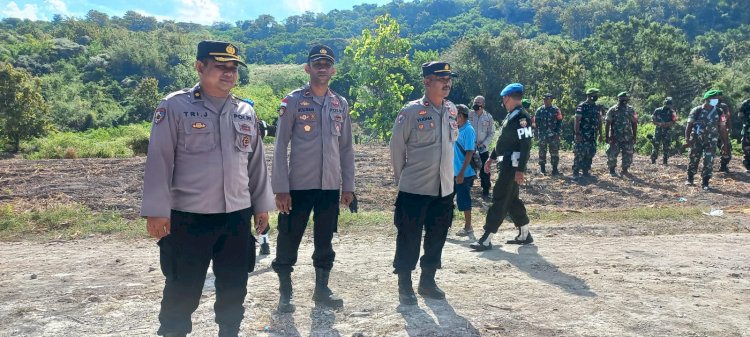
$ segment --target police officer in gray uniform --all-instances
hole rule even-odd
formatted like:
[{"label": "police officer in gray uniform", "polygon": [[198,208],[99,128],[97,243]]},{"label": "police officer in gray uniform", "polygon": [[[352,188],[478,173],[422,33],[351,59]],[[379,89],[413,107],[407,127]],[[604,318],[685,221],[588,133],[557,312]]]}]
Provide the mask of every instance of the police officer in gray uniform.
[{"label": "police officer in gray uniform", "polygon": [[145,172],[141,215],[147,218],[147,229],[150,235],[159,240],[161,269],[166,279],[161,303],[159,336],[184,336],[192,330],[191,315],[198,307],[209,263],[213,261],[216,292],[215,312],[220,336],[237,336],[243,316],[248,274],[254,266],[254,239],[250,233],[250,218],[254,214],[256,229],[260,234],[268,225],[268,212],[275,208],[262,145],[258,132],[257,118],[253,108],[230,93],[237,80],[239,65],[246,65],[240,60],[238,48],[227,42],[203,41],[199,43],[195,67],[201,80],[196,86],[169,94],[160,103],[154,114]]},{"label": "police officer in gray uniform", "polygon": [[420,264],[422,269],[418,291],[424,298],[445,299],[445,293],[435,284],[435,273],[441,266],[441,254],[453,217],[454,174],[453,169],[453,143],[458,139],[457,107],[446,99],[452,87],[452,78],[456,76],[451,70],[450,65],[444,62],[430,62],[422,65],[425,93],[421,99],[407,103],[398,114],[392,132],[390,151],[395,180],[399,189],[395,205],[394,223],[398,230],[394,263],[394,273],[398,274],[400,304],[413,305],[418,302],[412,287],[411,274],[418,262],[423,228],[425,232],[424,239],[424,252]]},{"label": "police officer in gray uniform", "polygon": [[[343,307],[343,300],[333,294],[327,285],[335,256],[332,244],[333,234],[336,230],[339,212],[339,202],[348,207],[354,198],[354,154],[352,142],[352,128],[348,103],[343,97],[329,89],[328,84],[335,71],[335,55],[329,47],[319,44],[311,49],[304,69],[310,76],[310,83],[292,92],[283,99],[280,107],[273,163],[272,184],[279,210],[277,252],[272,265],[280,280],[280,297],[278,311],[283,312],[294,312],[293,293],[291,275],[298,256],[298,251],[310,214],[314,211],[314,244],[313,263],[316,273],[315,288],[313,298],[316,304],[332,308]],[[289,157],[286,151],[291,147]]]}]

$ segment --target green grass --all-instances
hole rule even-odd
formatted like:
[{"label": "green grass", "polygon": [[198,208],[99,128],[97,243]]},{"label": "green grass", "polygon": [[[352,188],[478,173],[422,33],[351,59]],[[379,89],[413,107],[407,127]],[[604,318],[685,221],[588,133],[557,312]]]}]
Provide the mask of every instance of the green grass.
[{"label": "green grass", "polygon": [[94,129],[83,132],[61,132],[52,134],[44,138],[39,138],[22,143],[21,151],[26,159],[43,159],[106,158],[124,158],[146,153],[150,129],[150,122],[108,128]]},{"label": "green grass", "polygon": [[118,212],[95,212],[85,206],[78,204],[55,205],[45,209],[26,211],[16,210],[11,204],[2,204],[0,208],[0,240],[17,240],[22,239],[39,240],[70,239],[83,238],[93,234],[115,234],[119,236],[128,238],[145,237],[145,221],[140,219],[133,220],[122,217]]},{"label": "green grass", "polygon": [[[45,241],[59,239],[73,239],[84,238],[90,235],[111,235],[122,238],[148,238],[144,219],[128,219],[116,212],[97,212],[79,204],[56,205],[45,209],[26,211],[15,209],[9,204],[1,204],[0,209],[0,240],[22,240]],[[617,223],[654,222],[670,220],[687,220],[703,217],[704,207],[692,207],[637,208],[621,210],[574,212],[529,209],[529,217],[534,224],[592,221],[599,223]],[[394,231],[392,211],[369,211],[353,214],[343,209],[339,219],[339,229],[350,231],[374,231],[387,234]],[[484,213],[476,210],[472,213],[474,228],[480,228],[484,221]],[[453,227],[461,227],[464,220],[463,212],[456,212]],[[270,216],[273,238],[277,223],[278,213],[273,211]]]}]

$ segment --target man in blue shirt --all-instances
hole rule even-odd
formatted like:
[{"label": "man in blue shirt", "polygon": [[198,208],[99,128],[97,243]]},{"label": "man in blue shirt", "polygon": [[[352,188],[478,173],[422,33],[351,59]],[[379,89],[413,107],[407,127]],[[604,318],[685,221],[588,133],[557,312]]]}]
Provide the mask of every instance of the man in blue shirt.
[{"label": "man in blue shirt", "polygon": [[456,203],[459,211],[464,211],[465,223],[464,228],[457,232],[456,235],[461,236],[469,236],[473,234],[473,230],[471,222],[471,188],[476,177],[476,173],[470,164],[475,150],[476,134],[474,129],[469,120],[469,108],[465,105],[457,105],[457,123],[459,127],[459,135],[457,140],[454,145],[454,162],[453,160],[455,181],[454,189],[456,194]]}]

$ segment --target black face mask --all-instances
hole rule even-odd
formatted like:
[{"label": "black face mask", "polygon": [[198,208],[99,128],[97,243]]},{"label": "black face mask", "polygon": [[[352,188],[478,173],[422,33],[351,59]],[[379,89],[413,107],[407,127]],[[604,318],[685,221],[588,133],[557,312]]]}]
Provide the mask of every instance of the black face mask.
[{"label": "black face mask", "polygon": [[590,96],[590,98],[592,102],[596,102],[598,100],[598,96]]},{"label": "black face mask", "polygon": [[474,111],[478,111],[480,110],[482,106],[477,104],[474,104],[472,107]]},{"label": "black face mask", "polygon": [[624,105],[628,103],[628,100],[619,100],[619,103],[622,105]]}]

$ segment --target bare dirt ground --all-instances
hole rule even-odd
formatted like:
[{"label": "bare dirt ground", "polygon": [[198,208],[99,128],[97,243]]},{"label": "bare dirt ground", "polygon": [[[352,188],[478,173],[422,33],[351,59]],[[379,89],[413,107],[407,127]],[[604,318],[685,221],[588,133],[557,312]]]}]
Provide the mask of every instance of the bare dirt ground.
[{"label": "bare dirt ground", "polygon": [[[336,242],[337,257],[330,285],[346,300],[346,308],[337,312],[314,307],[310,299],[314,276],[310,230],[301,248],[300,261],[294,275],[297,312],[288,316],[276,313],[277,280],[269,265],[274,255],[259,258],[249,283],[243,334],[253,336],[750,336],[750,217],[741,211],[750,207],[750,177],[742,172],[735,158],[731,174],[716,174],[710,192],[682,185],[686,160],[677,157],[669,167],[649,164],[646,157],[637,157],[631,178],[606,177],[602,154],[594,162],[596,178],[579,184],[570,180],[570,154],[562,158],[564,178],[552,178],[530,173],[522,194],[530,209],[588,212],[599,210],[688,205],[708,209],[740,210],[717,217],[687,218],[683,221],[601,221],[593,220],[532,224],[536,245],[521,247],[507,245],[482,253],[470,252],[467,241],[451,235],[443,251],[443,269],[438,272],[438,284],[447,292],[447,301],[421,300],[418,307],[399,307],[391,264],[395,244],[393,225],[385,222],[381,228],[343,227]],[[0,242],[0,336],[145,336],[155,334],[163,278],[159,269],[157,246],[150,240],[119,240],[105,236],[70,241],[36,242],[30,241]],[[0,161],[0,202],[40,207],[50,203],[81,202],[95,210],[110,209],[135,217],[139,206],[143,158],[112,160],[23,161],[14,159]],[[363,210],[390,210],[396,192],[390,178],[387,149],[375,146],[357,147],[357,179],[360,202]],[[209,273],[201,305],[194,315],[194,336],[216,336],[212,307],[214,299],[213,275]],[[515,233],[505,225],[498,241],[512,237]]]}]

